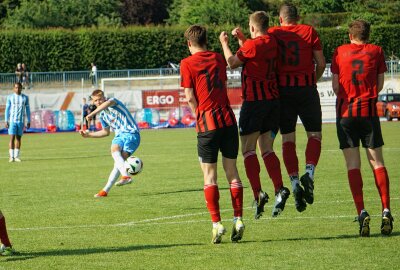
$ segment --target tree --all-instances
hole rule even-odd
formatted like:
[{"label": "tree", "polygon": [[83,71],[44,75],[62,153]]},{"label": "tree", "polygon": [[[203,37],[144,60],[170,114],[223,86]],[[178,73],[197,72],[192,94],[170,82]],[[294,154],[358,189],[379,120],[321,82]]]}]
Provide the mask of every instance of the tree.
[{"label": "tree", "polygon": [[251,12],[247,4],[248,1],[242,0],[221,0],[217,1],[213,0],[205,0],[201,1],[195,0],[174,0],[170,9],[170,19],[166,20],[169,24],[188,25],[194,24],[215,25],[236,25],[247,26],[248,22],[248,16]]},{"label": "tree", "polygon": [[121,19],[118,10],[120,4],[120,0],[20,0],[20,6],[13,10],[9,10],[8,16],[4,21],[3,25],[7,28],[15,29],[28,28],[39,28],[58,27],[69,28],[86,27],[106,25],[111,25],[115,26],[120,24]]},{"label": "tree", "polygon": [[389,24],[400,24],[400,18],[398,15],[400,11],[400,1],[382,0],[378,1],[372,0],[366,0],[356,1],[348,0],[344,0],[344,6],[347,11],[351,12],[351,16],[349,20],[359,19],[363,19],[369,21],[372,25]]},{"label": "tree", "polygon": [[20,2],[19,0],[2,0],[4,1],[0,1],[0,22],[2,22],[7,16],[7,12],[8,14],[9,10],[13,10],[17,7],[19,6]]},{"label": "tree", "polygon": [[329,13],[334,13],[343,12],[345,11],[343,7],[343,0],[296,0],[292,2],[298,7],[299,7],[301,14],[322,13],[324,14]]},{"label": "tree", "polygon": [[141,25],[154,24],[162,24],[168,17],[168,13],[167,9],[171,2],[171,0],[165,0],[161,1],[157,0],[122,0],[122,4],[120,10],[123,25],[128,25],[137,24]]},{"label": "tree", "polygon": [[296,4],[299,9],[302,18],[302,22],[311,24],[317,27],[328,27],[344,25],[355,19],[363,19],[368,21],[373,25],[392,24],[396,24],[400,23],[400,17],[398,16],[400,9],[400,1],[384,0],[377,1],[375,0],[293,0],[292,2]]}]

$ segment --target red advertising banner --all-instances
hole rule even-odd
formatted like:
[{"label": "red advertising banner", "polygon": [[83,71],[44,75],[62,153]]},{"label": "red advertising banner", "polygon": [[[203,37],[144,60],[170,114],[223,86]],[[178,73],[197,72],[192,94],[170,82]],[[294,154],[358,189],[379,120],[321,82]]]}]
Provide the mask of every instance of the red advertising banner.
[{"label": "red advertising banner", "polygon": [[228,90],[227,92],[231,107],[232,106],[241,106],[242,102],[241,91],[243,90],[239,87],[235,87],[237,88],[228,88]]},{"label": "red advertising banner", "polygon": [[142,91],[143,108],[156,108],[175,107],[179,107],[180,102],[179,101],[180,98],[179,91],[175,90],[155,90],[153,91]]},{"label": "red advertising banner", "polygon": [[[157,109],[175,107],[179,107],[183,105],[187,105],[186,99],[185,97],[184,90],[180,89],[181,90],[158,90],[142,91],[143,108],[153,108]],[[227,91],[231,106],[241,106],[242,102],[241,93],[241,87],[237,88],[228,88],[228,91]]]}]

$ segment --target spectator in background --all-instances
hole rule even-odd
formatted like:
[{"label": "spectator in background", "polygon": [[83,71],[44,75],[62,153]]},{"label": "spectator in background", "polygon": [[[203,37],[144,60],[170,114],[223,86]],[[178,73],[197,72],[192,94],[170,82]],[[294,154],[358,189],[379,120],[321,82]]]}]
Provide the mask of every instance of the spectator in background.
[{"label": "spectator in background", "polygon": [[86,117],[90,112],[89,108],[89,104],[87,104],[87,99],[85,98],[83,98],[82,109],[82,124],[81,129],[85,130],[84,125],[86,126],[86,129],[89,129],[89,122],[86,118]]},{"label": "spectator in background", "polygon": [[30,127],[30,116],[29,97],[21,93],[22,89],[21,83],[14,83],[14,93],[8,96],[6,103],[5,116],[6,128],[8,128],[8,134],[10,135],[9,150],[9,162],[21,162],[19,156],[25,120],[25,112],[27,120],[26,128],[29,129]]},{"label": "spectator in background", "polygon": [[18,63],[15,71],[16,77],[16,81],[17,83],[21,83],[23,82],[24,72],[23,67],[22,69],[22,64],[20,63]]},{"label": "spectator in background", "polygon": [[11,256],[11,255],[15,254],[15,252],[13,248],[9,239],[7,231],[5,218],[0,209],[0,240],[2,244],[1,243],[0,250],[0,255],[3,256]]},{"label": "spectator in background", "polygon": [[21,66],[22,67],[23,73],[22,78],[22,82],[21,82],[23,87],[26,88],[29,86],[29,73],[27,68],[25,64],[23,62]]},{"label": "spectator in background", "polygon": [[91,78],[92,86],[93,87],[97,87],[97,68],[95,64],[93,63],[91,63],[91,69],[89,77]]},{"label": "spectator in background", "polygon": [[[92,120],[93,122],[93,130],[96,130],[96,114],[94,114],[91,118],[91,120],[87,122],[88,128],[88,130],[90,130],[92,125]],[[92,99],[90,101],[90,105],[88,107],[88,114],[89,114],[96,110],[97,106],[94,103]]]}]

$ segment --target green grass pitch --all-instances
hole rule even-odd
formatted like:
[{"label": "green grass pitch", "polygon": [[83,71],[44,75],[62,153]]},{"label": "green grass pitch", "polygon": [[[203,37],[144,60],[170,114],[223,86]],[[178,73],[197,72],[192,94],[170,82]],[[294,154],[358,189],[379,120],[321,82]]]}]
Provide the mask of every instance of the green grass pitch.
[{"label": "green grass pitch", "polygon": [[[221,245],[211,245],[211,221],[204,202],[202,175],[197,157],[195,129],[143,130],[141,146],[135,154],[144,160],[144,169],[131,186],[113,187],[107,198],[92,198],[105,184],[112,165],[112,160],[109,151],[112,136],[102,139],[83,139],[76,133],[40,134],[24,134],[21,155],[22,163],[8,163],[8,135],[0,136],[0,208],[6,217],[10,238],[19,255],[11,257],[0,257],[0,269],[218,269],[397,269],[400,264],[400,201],[400,122],[382,122],[385,143],[384,155],[391,182],[391,206],[395,221],[393,234],[389,237],[380,236],[380,222],[381,206],[371,170],[362,150],[362,173],[364,181],[364,196],[366,207],[372,217],[370,238],[358,238],[358,223],[353,222],[356,212],[348,185],[344,159],[339,149],[334,124],[324,124],[322,154],[316,171],[315,202],[300,214],[295,209],[292,195],[288,201],[285,211],[277,218],[271,218],[271,208],[273,201],[272,185],[262,165],[262,185],[271,198],[262,219],[253,220],[252,193],[245,175],[242,156],[238,158],[238,168],[244,184],[244,220],[246,228],[242,243],[232,244],[229,239],[232,214],[228,187],[221,166],[219,170],[220,202],[223,221],[228,230]],[[298,126],[297,147],[301,174],[304,170],[305,133],[302,126]],[[281,159],[281,139],[278,135],[275,146],[277,154]],[[282,159],[281,164],[285,185],[290,185]]]}]

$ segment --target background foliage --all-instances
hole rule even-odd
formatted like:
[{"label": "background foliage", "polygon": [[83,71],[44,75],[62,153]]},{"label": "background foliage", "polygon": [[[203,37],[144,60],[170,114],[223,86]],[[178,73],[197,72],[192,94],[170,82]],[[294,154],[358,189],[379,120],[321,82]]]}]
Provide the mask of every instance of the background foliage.
[{"label": "background foliage", "polygon": [[195,0],[2,0],[0,4],[0,27],[17,29],[24,28],[38,28],[57,27],[70,28],[100,26],[143,25],[174,24],[185,25],[195,23],[211,25],[247,25],[248,14],[256,10],[266,10],[277,23],[278,8],[284,2],[293,2],[298,8],[303,20],[319,27],[332,27],[345,24],[356,18],[363,18],[375,25],[400,24],[400,1],[384,0],[293,0],[286,1],[280,0],[205,0],[201,1]]},{"label": "background foliage", "polygon": [[[5,72],[14,72],[16,63],[26,62],[31,71],[63,71],[88,69],[90,62],[96,62],[98,69],[127,69],[158,68],[166,65],[170,62],[178,63],[182,58],[187,57],[189,53],[183,36],[186,26],[157,27],[127,27],[118,29],[112,28],[83,28],[75,30],[58,29],[40,30],[24,30],[16,31],[8,30],[0,32],[0,71]],[[386,56],[395,55],[400,55],[400,48],[398,44],[400,37],[399,26],[377,26],[372,29],[371,42],[383,46]],[[322,28],[318,30],[324,46],[324,55],[329,63],[335,47],[348,42],[347,28]],[[220,31],[230,31],[234,26],[208,27],[209,49],[221,52],[221,47],[218,39]],[[230,43],[233,51],[237,50],[237,42],[231,38]]]},{"label": "background foliage", "polygon": [[[0,56],[0,72],[13,72],[17,62],[25,62],[31,71],[49,71],[82,70],[88,68],[89,63],[96,62],[99,69],[152,68],[164,66],[169,62],[177,62],[189,54],[182,34],[188,25],[196,23],[208,26],[210,49],[220,51],[218,36],[221,30],[230,30],[235,26],[241,26],[245,31],[248,27],[248,15],[255,10],[264,10],[269,13],[272,25],[278,25],[278,10],[283,1],[277,0],[161,0],[2,0],[0,5],[0,48],[2,52]],[[298,6],[301,17],[301,22],[311,24],[317,28],[324,46],[324,53],[329,63],[334,47],[348,42],[346,31],[348,22],[357,18],[367,19],[373,26],[371,42],[382,46],[387,55],[400,55],[398,46],[400,21],[400,1],[382,0],[291,0]]]}]

